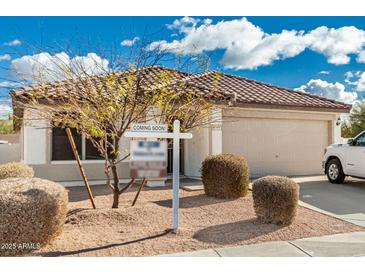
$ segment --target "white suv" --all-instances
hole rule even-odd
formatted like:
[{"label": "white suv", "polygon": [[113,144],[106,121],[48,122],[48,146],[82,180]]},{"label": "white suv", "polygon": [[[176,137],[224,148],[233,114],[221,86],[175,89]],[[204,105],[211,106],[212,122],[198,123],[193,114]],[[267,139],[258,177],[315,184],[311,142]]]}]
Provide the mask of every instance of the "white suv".
[{"label": "white suv", "polygon": [[331,183],[339,184],[344,182],[345,176],[349,176],[361,178],[365,178],[365,130],[353,139],[348,140],[347,144],[335,144],[328,146],[325,150],[324,160],[323,163],[323,167],[328,178]]}]

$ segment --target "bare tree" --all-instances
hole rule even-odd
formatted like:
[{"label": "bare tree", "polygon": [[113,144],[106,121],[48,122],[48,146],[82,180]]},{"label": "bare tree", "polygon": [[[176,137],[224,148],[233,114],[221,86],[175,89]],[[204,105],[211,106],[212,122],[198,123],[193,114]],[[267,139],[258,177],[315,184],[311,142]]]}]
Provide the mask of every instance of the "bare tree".
[{"label": "bare tree", "polygon": [[[180,119],[183,131],[209,124],[218,118],[214,114],[216,107],[213,100],[219,97],[214,91],[208,93],[198,86],[189,84],[189,77],[195,77],[186,72],[205,72],[209,61],[205,56],[183,57],[170,54],[157,48],[153,50],[148,49],[148,43],[141,41],[138,47],[134,45],[129,50],[128,54],[119,54],[115,52],[109,57],[107,67],[104,59],[95,54],[92,68],[81,58],[70,61],[65,54],[54,55],[45,64],[40,62],[35,68],[32,82],[38,84],[13,93],[20,107],[37,111],[37,119],[46,119],[52,122],[51,126],[75,128],[79,134],[83,134],[94,146],[105,160],[105,173],[107,180],[107,184],[113,192],[113,208],[117,208],[119,204],[119,196],[133,184],[134,178],[125,187],[121,188],[117,166],[130,155],[122,153],[124,148],[120,147],[120,140],[132,123],[152,121],[162,123],[166,123],[171,127],[174,119]],[[169,69],[155,66],[161,64],[168,64],[175,69]],[[213,73],[213,79],[219,80],[219,73]]]}]

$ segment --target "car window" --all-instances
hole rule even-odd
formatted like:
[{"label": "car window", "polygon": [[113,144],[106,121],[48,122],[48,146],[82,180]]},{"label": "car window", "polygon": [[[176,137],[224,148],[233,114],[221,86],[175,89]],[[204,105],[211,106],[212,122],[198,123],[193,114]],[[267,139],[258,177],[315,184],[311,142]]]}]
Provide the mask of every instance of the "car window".
[{"label": "car window", "polygon": [[363,133],[363,134],[359,136],[356,140],[356,146],[365,146],[365,133]]}]

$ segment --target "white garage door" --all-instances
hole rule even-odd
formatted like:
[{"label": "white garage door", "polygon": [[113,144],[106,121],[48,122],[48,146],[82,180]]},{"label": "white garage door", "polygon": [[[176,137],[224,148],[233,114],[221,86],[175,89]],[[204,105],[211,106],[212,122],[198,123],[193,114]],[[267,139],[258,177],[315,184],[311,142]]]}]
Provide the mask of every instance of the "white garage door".
[{"label": "white garage door", "polygon": [[304,120],[261,119],[253,118],[238,118],[234,121],[226,122],[223,125],[223,153],[236,153],[246,157],[248,161],[250,170],[251,176],[276,175],[307,175],[318,174],[322,172],[321,165],[324,149],[328,144],[328,121]]}]

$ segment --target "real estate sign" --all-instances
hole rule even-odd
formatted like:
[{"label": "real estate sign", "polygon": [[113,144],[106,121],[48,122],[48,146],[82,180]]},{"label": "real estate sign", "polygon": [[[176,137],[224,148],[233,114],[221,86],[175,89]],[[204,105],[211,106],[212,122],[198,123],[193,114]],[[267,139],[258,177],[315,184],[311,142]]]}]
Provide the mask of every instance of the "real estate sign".
[{"label": "real estate sign", "polygon": [[167,177],[167,140],[161,141],[132,140],[130,144],[130,152],[131,156],[130,165],[130,174],[132,178],[150,178]]},{"label": "real estate sign", "polygon": [[[178,229],[179,221],[179,186],[180,182],[179,173],[180,147],[180,139],[190,139],[193,137],[191,133],[180,133],[180,120],[175,120],[173,124],[173,132],[167,132],[167,127],[158,127],[163,125],[137,124],[132,125],[131,131],[125,132],[124,136],[128,138],[141,138],[154,139],[158,138],[165,139],[173,139],[173,206],[173,215],[172,230],[175,231]],[[164,146],[162,145],[142,144],[134,144],[136,151],[142,151],[146,152],[146,149],[155,149],[155,153]],[[133,157],[142,157],[141,158],[147,155],[138,155],[139,153]],[[148,131],[149,126],[151,126],[151,131]],[[163,151],[167,152],[167,142],[166,145],[166,149]],[[156,158],[162,157],[162,154]],[[134,141],[132,139],[131,143]],[[132,154],[132,148],[131,151]]]}]

